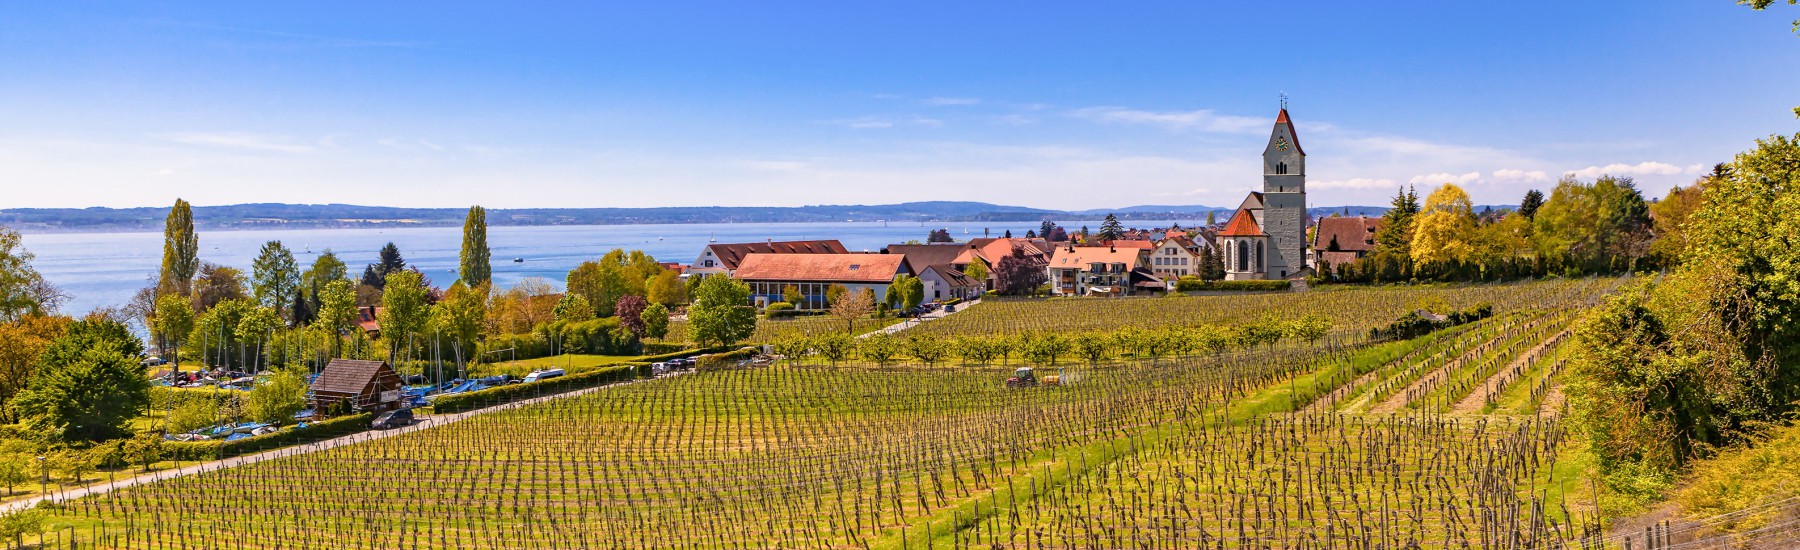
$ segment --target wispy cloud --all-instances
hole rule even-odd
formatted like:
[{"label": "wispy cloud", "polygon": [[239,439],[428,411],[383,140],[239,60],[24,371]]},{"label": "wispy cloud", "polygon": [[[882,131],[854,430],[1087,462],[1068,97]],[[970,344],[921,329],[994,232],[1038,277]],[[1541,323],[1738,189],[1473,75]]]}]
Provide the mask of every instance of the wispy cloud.
[{"label": "wispy cloud", "polygon": [[1359,177],[1339,180],[1327,180],[1308,183],[1308,188],[1315,189],[1351,189],[1355,190],[1378,189],[1388,189],[1397,188],[1395,180],[1384,178],[1367,178]]},{"label": "wispy cloud", "polygon": [[1271,121],[1263,118],[1226,115],[1220,115],[1209,109],[1186,111],[1151,111],[1112,106],[1080,108],[1070,112],[1071,116],[1106,123],[1152,125],[1180,131],[1198,131],[1236,133],[1266,130]]},{"label": "wispy cloud", "polygon": [[1548,181],[1548,174],[1541,170],[1503,169],[1499,169],[1492,172],[1492,179],[1498,182],[1513,183],[1532,183]]},{"label": "wispy cloud", "polygon": [[961,106],[976,105],[981,103],[980,98],[942,97],[934,97],[923,100],[923,104],[937,106]]},{"label": "wispy cloud", "polygon": [[1436,173],[1415,176],[1409,179],[1409,183],[1417,185],[1435,185],[1444,183],[1467,184],[1481,181],[1481,172],[1469,172],[1464,174]]},{"label": "wispy cloud", "polygon": [[1651,161],[1647,161],[1636,164],[1615,163],[1602,166],[1591,166],[1580,169],[1569,171],[1565,174],[1581,179],[1589,179],[1598,177],[1602,175],[1626,176],[1676,175],[1685,173],[1696,174],[1704,170],[1704,166],[1697,164],[1685,168],[1667,163]]},{"label": "wispy cloud", "polygon": [[177,143],[257,151],[292,153],[302,153],[313,151],[312,147],[293,143],[286,137],[237,132],[168,132],[151,135],[156,138]]},{"label": "wispy cloud", "polygon": [[821,122],[825,124],[856,129],[884,129],[899,126],[912,126],[937,127],[942,125],[943,121],[938,119],[916,116],[903,116],[872,115],[851,118],[830,120]]}]

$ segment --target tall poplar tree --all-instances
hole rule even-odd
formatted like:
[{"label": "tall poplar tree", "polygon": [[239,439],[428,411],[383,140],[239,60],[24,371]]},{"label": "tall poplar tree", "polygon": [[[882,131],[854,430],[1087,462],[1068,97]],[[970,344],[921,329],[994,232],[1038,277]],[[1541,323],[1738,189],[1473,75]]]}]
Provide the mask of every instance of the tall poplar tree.
[{"label": "tall poplar tree", "polygon": [[487,227],[485,209],[480,206],[470,206],[463,229],[463,240],[460,256],[459,273],[460,281],[472,289],[487,284],[491,281],[491,253],[487,240]]},{"label": "tall poplar tree", "polygon": [[183,199],[177,199],[165,221],[165,239],[162,264],[158,286],[160,291],[177,293],[185,295],[190,292],[191,284],[199,266],[197,236],[194,227],[191,205]]}]

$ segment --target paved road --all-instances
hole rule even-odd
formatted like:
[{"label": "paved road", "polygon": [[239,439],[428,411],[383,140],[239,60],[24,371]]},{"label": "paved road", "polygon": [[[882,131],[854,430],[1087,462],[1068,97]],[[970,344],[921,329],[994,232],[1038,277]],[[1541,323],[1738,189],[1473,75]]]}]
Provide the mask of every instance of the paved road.
[{"label": "paved road", "polygon": [[[860,338],[865,338],[874,334],[893,334],[929,321],[942,318],[948,315],[954,314],[954,312],[945,312],[942,308],[923,314],[922,319],[914,319],[910,318],[900,323],[892,325],[858,336]],[[963,311],[980,303],[980,299],[956,304],[957,312]]]},{"label": "paved road", "polygon": [[[30,508],[47,499],[53,502],[58,502],[107,493],[116,490],[154,482],[320,451],[414,432],[456,422],[476,416],[526,406],[559,398],[575,396],[643,381],[636,380],[538,397],[459,413],[427,417],[411,426],[399,429],[363,432],[322,441],[192,465],[176,469],[159,471],[119,480],[95,484],[8,502],[0,505],[0,513],[8,513]],[[667,376],[679,376],[688,371],[682,371]]]}]

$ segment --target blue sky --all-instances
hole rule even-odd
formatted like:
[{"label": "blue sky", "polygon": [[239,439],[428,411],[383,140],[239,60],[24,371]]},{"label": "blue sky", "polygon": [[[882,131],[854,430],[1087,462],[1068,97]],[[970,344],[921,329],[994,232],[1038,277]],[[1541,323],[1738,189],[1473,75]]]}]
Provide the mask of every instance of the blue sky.
[{"label": "blue sky", "polygon": [[1800,38],[1789,28],[1800,9],[1784,5],[1759,13],[1723,0],[1639,2],[1264,2],[1204,3],[650,2],[645,5],[406,3],[5,3],[0,13],[0,207],[162,206],[181,196],[197,204],[284,202],[507,207],[834,204],[957,199],[1067,209],[1153,204],[1231,205],[1260,184],[1257,160],[1284,91],[1308,156],[1314,205],[1381,204],[1399,185],[1462,182],[1479,203],[1513,203],[1528,187],[1547,188],[1564,173],[1632,175],[1654,196],[1751,146],[1756,137],[1800,131]]}]

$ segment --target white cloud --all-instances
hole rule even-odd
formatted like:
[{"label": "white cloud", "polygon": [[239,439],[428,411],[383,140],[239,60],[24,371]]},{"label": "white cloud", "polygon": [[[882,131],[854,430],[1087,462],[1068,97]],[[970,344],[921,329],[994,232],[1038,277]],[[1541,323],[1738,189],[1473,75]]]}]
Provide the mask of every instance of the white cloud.
[{"label": "white cloud", "polygon": [[1123,124],[1138,124],[1160,126],[1172,130],[1196,130],[1210,132],[1236,133],[1265,130],[1272,123],[1269,119],[1216,114],[1212,109],[1162,112],[1130,109],[1122,107],[1104,106],[1078,109],[1071,112],[1072,116],[1106,123]]},{"label": "white cloud", "polygon": [[151,135],[153,137],[178,143],[260,151],[291,153],[302,153],[312,151],[312,147],[289,143],[287,138],[279,136],[271,136],[238,132],[170,132]]},{"label": "white cloud", "polygon": [[940,97],[932,97],[923,101],[923,104],[937,106],[958,106],[977,105],[982,101],[978,98]]},{"label": "white cloud", "polygon": [[1417,185],[1436,185],[1444,183],[1455,183],[1461,185],[1481,181],[1481,172],[1469,172],[1463,174],[1437,173],[1415,176],[1410,179],[1409,183]]},{"label": "white cloud", "polygon": [[[1580,179],[1591,179],[1603,175],[1628,176],[1673,175],[1684,173],[1681,167],[1666,163],[1651,161],[1646,161],[1634,165],[1630,164],[1616,163],[1603,166],[1592,166],[1567,172],[1567,174]],[[1690,166],[1691,173],[1697,173],[1697,170]]]},{"label": "white cloud", "polygon": [[1310,182],[1306,185],[1310,189],[1391,189],[1397,187],[1396,181],[1385,178],[1365,178],[1360,177],[1341,180],[1330,180]]},{"label": "white cloud", "polygon": [[1508,183],[1521,182],[1527,183],[1548,181],[1548,174],[1540,170],[1501,169],[1495,170],[1492,174],[1493,180],[1497,182],[1504,182]]},{"label": "white cloud", "polygon": [[823,121],[824,124],[839,126],[856,129],[885,129],[903,125],[933,127],[942,126],[943,120],[916,116],[892,116],[872,115],[852,118]]}]

